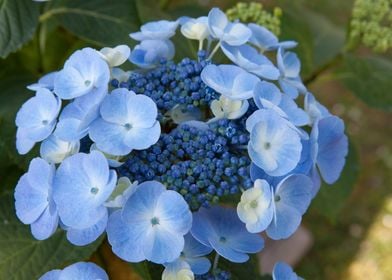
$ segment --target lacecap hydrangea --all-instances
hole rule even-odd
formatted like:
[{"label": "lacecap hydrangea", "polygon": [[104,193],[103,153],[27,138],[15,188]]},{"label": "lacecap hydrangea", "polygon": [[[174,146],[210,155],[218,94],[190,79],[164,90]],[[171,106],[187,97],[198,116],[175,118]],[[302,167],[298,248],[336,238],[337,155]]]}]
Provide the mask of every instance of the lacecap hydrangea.
[{"label": "lacecap hydrangea", "polygon": [[[105,233],[115,254],[127,262],[149,261],[165,266],[162,279],[230,279],[230,271],[221,270],[218,263],[219,256],[236,263],[246,262],[251,254],[262,251],[264,244],[260,231],[273,239],[284,239],[292,235],[301,223],[302,216],[319,190],[322,180],[330,185],[337,181],[344,166],[348,148],[343,121],[329,112],[307,89],[300,77],[300,60],[293,50],[298,43],[291,41],[279,42],[276,36],[263,26],[230,21],[221,10],[213,8],[206,17],[193,18],[183,17],[175,21],[161,20],[144,24],[138,32],[129,34],[138,44],[132,49],[124,45],[99,50],[84,48],[73,53],[62,68],[41,78],[38,82],[28,87],[34,94],[23,104],[16,117],[16,145],[20,154],[26,154],[39,142],[41,155],[31,161],[28,171],[20,178],[15,191],[16,212],[19,219],[30,226],[34,237],[41,240],[48,238],[58,230],[65,230],[68,241],[77,246],[88,245]],[[198,41],[199,49],[196,58],[183,57],[178,63],[173,60],[176,47],[171,38],[183,34],[183,40]],[[293,271],[279,264],[273,278],[280,279],[281,271]],[[124,71],[117,67],[127,62],[134,65],[133,70]],[[236,199],[237,209],[219,201]],[[214,58],[220,51],[226,57],[221,63]],[[69,269],[54,274],[62,275]]]}]

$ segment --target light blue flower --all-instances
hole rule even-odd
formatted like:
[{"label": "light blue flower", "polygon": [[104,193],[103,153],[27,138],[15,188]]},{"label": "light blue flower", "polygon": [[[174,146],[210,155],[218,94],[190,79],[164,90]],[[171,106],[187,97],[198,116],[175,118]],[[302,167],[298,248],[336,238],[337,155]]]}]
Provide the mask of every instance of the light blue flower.
[{"label": "light blue flower", "polygon": [[117,176],[115,171],[109,169],[108,163],[105,157],[99,152],[94,151],[89,154],[79,153],[67,158],[62,162],[57,171],[54,180],[53,196],[57,206],[61,220],[65,226],[77,229],[85,229],[96,224],[107,214],[107,210],[103,204],[110,196],[116,185]]},{"label": "light blue flower", "polygon": [[66,236],[68,241],[73,244],[77,246],[84,246],[89,244],[93,242],[98,239],[98,237],[102,235],[103,234],[106,228],[108,220],[108,211],[106,211],[104,216],[95,224],[86,228],[81,229],[69,227],[63,225],[63,229],[67,231]]},{"label": "light blue flower", "polygon": [[35,158],[30,163],[28,171],[20,179],[16,187],[14,195],[15,199],[15,205],[17,217],[25,224],[30,224],[32,233],[35,238],[41,240],[49,238],[54,233],[57,228],[59,219],[55,203],[52,198],[53,177],[55,172],[55,166],[49,164],[41,158]]},{"label": "light blue flower", "polygon": [[107,91],[108,84],[110,77],[110,71],[107,63],[96,50],[89,48],[85,48],[74,52],[65,63],[64,68],[56,74],[54,84],[54,91],[61,99],[71,99],[88,94],[91,96]]},{"label": "light blue flower", "polygon": [[108,47],[102,48],[99,52],[101,55],[106,61],[111,68],[114,67],[121,65],[127,61],[131,53],[131,52],[130,48],[126,45],[119,45],[113,48]]},{"label": "light blue flower", "polygon": [[273,80],[277,80],[280,75],[279,71],[272,63],[268,58],[261,54],[257,52],[257,50],[252,47],[248,45],[235,46],[231,46],[226,43],[222,43],[222,50],[229,59],[236,64],[249,72],[266,79]]},{"label": "light blue flower", "polygon": [[52,132],[56,124],[57,117],[61,108],[61,103],[60,99],[56,97],[48,90],[44,88],[39,88],[35,96],[27,100],[18,111],[15,122],[17,127],[16,143],[17,149],[20,154],[26,154],[32,149],[36,142],[39,142],[47,138]]},{"label": "light blue flower", "polygon": [[190,18],[184,21],[181,25],[181,32],[183,36],[189,39],[202,41],[207,38],[210,35],[208,27],[208,19],[205,15],[201,17],[195,19],[191,18]]},{"label": "light blue flower", "polygon": [[50,271],[41,276],[38,280],[98,280],[109,280],[108,276],[104,270],[95,264],[90,262],[79,262],[71,265],[61,270],[58,269]]},{"label": "light blue flower", "polygon": [[169,40],[145,40],[136,45],[129,58],[130,62],[142,68],[147,68],[145,69],[153,68],[160,63],[161,60],[171,60],[174,56],[175,52],[175,48],[173,43]]},{"label": "light blue flower", "polygon": [[246,225],[247,229],[251,232],[261,232],[265,230],[269,237],[276,240],[287,238],[293,234],[297,229],[301,222],[302,216],[306,211],[311,201],[312,182],[310,178],[304,175],[298,174],[294,174],[286,177],[274,188],[268,184],[266,180],[256,180],[254,187],[245,191],[241,197],[241,201],[238,206],[237,211],[240,218]]},{"label": "light blue flower", "polygon": [[309,116],[303,109],[299,108],[295,101],[287,95],[282,94],[278,88],[273,84],[268,82],[262,81],[258,86],[254,96],[254,100],[259,109],[271,109],[278,113],[281,116],[287,119],[296,126],[303,126],[309,124],[310,120]]},{"label": "light blue flower", "polygon": [[100,104],[99,100],[89,100],[83,97],[82,98],[78,98],[66,106],[65,106],[60,115],[58,124],[54,133],[59,139],[70,142],[77,141],[81,139],[87,135],[89,131],[91,123],[99,117],[99,112]]},{"label": "light blue flower", "polygon": [[210,108],[215,117],[214,119],[219,119],[223,118],[232,119],[237,119],[243,116],[247,111],[249,107],[249,102],[246,100],[232,100],[228,98],[227,98],[223,95],[221,95],[219,99],[220,100],[213,100],[210,105]]},{"label": "light blue flower", "polygon": [[79,152],[80,146],[80,141],[74,141],[70,142],[61,140],[53,134],[41,143],[40,150],[40,156],[48,162],[57,164],[63,161],[66,157],[70,156]]},{"label": "light blue flower", "polygon": [[243,100],[248,99],[253,97],[255,89],[260,80],[257,76],[249,73],[241,68],[237,66],[231,65],[218,65],[210,64],[203,69],[201,73],[201,78],[205,84],[226,97],[233,100]]},{"label": "light blue flower", "polygon": [[228,19],[224,12],[217,8],[212,8],[208,15],[208,24],[210,33],[213,38],[217,39],[221,42],[225,42],[232,46],[237,46],[245,44],[249,39],[252,33],[249,28],[245,25],[241,23],[231,23]]},{"label": "light blue flower", "polygon": [[240,263],[246,262],[249,258],[248,253],[256,253],[263,249],[264,242],[260,235],[249,233],[246,229],[244,224],[239,219],[234,209],[214,206],[209,209],[203,208],[193,214],[193,225],[191,231],[193,237],[206,246],[212,247],[219,255],[233,262]]},{"label": "light blue flower", "polygon": [[314,176],[318,176],[318,172],[316,170],[316,166],[324,181],[329,184],[332,184],[337,181],[342,171],[345,164],[345,159],[348,153],[348,139],[344,132],[344,124],[342,120],[335,116],[329,116],[316,121],[312,129],[311,136],[311,153],[314,164],[313,168]]},{"label": "light blue flower", "polygon": [[276,262],[273,269],[272,276],[273,280],[303,280],[303,278],[299,277],[298,276],[293,270],[290,266],[283,262]]},{"label": "light blue flower", "polygon": [[277,54],[277,64],[280,71],[281,75],[278,81],[283,92],[287,94],[292,98],[296,98],[300,92],[302,93],[306,93],[306,89],[301,80],[299,76],[300,72],[300,61],[298,57],[295,53],[291,52],[284,52],[283,48],[279,47]]},{"label": "light blue flower", "polygon": [[252,35],[249,40],[252,44],[259,48],[261,52],[275,50],[279,48],[288,49],[293,48],[297,46],[297,42],[293,41],[287,41],[279,42],[277,37],[270,31],[264,27],[257,24],[252,23],[248,23],[248,28],[252,31]]},{"label": "light blue flower", "polygon": [[38,83],[30,84],[32,85],[27,86],[28,89],[33,91],[37,91],[42,88],[49,89],[47,90],[53,91],[54,87],[54,82],[55,76],[57,73],[57,71],[53,71],[55,72],[51,72],[45,75],[38,80]]},{"label": "light blue flower", "polygon": [[163,40],[168,39],[175,35],[175,32],[178,26],[179,22],[178,21],[158,20],[160,21],[155,21],[149,22],[141,26],[140,31],[140,32],[131,33],[130,36],[133,39],[138,41],[151,40]]},{"label": "light blue flower", "polygon": [[309,117],[310,121],[310,125],[314,125],[312,124],[317,120],[331,115],[326,107],[319,103],[313,95],[309,92],[307,92],[305,96],[304,103],[304,108]]},{"label": "light blue flower", "polygon": [[112,155],[125,155],[130,153],[132,149],[142,150],[149,147],[157,142],[161,133],[160,125],[156,118],[158,113],[156,105],[152,99],[144,95],[137,95],[133,92],[125,89],[116,89],[103,100],[100,110],[100,117],[91,125],[89,133],[91,139],[96,142],[97,147],[101,150]]},{"label": "light blue flower", "polygon": [[272,110],[268,109],[262,109],[254,112],[246,121],[246,128],[249,133],[250,131],[250,140],[248,146],[248,152],[252,162],[264,170],[269,176],[281,176],[287,174],[295,168],[300,160],[302,147],[300,137],[298,133],[290,122]]},{"label": "light blue flower", "polygon": [[192,225],[192,216],[188,205],[180,194],[174,191],[168,190],[160,183],[156,181],[148,181],[139,185],[136,190],[130,197],[122,210],[118,210],[110,216],[107,229],[108,238],[114,253],[124,260],[131,262],[139,262],[146,259],[159,264],[171,262],[178,258],[184,247],[184,237],[189,231]]}]

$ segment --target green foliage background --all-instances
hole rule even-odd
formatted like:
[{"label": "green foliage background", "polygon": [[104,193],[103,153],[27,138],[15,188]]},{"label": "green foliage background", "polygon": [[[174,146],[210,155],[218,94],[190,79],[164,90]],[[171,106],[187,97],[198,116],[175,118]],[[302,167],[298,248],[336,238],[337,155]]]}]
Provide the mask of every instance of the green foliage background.
[{"label": "green foliage background", "polygon": [[[223,10],[232,7],[236,1],[211,1],[204,5],[195,0],[88,0],[54,0],[44,3],[39,3],[28,0],[0,0],[0,227],[0,279],[34,279],[51,269],[63,267],[73,262],[91,258],[109,269],[101,253],[106,243],[99,240],[90,246],[78,248],[70,245],[60,231],[46,241],[37,241],[32,238],[28,227],[20,223],[14,215],[12,191],[19,177],[25,171],[29,161],[38,151],[33,151],[30,156],[18,156],[15,149],[15,115],[20,105],[32,95],[25,87],[46,73],[61,68],[66,58],[75,50],[85,46],[100,47],[121,44],[134,45],[127,34],[137,30],[142,23],[159,18],[174,19],[180,16],[205,16],[211,6],[220,6]],[[384,116],[391,116],[392,106],[392,57],[391,50],[379,55],[357,42],[350,41],[350,17],[353,1],[304,0],[294,1],[287,0],[263,1],[265,8],[272,10],[276,5],[283,10],[280,39],[294,39],[300,43],[296,50],[302,61],[302,77],[317,97],[331,105],[342,102],[351,102],[365,111],[376,112],[385,111]],[[332,187],[323,186],[311,209],[312,213],[305,224],[320,219],[329,225],[337,225],[352,197],[356,179],[362,170],[367,168],[360,159],[366,151],[355,148],[362,143],[353,138],[348,159],[341,179]],[[234,279],[257,279],[257,261],[252,261],[245,265],[232,266]],[[177,57],[194,56],[194,46],[184,39],[175,39]],[[347,88],[333,88],[328,97],[321,97],[317,91],[319,83],[326,80],[337,82]],[[300,268],[305,278],[314,279],[332,279],[321,269],[310,269],[305,265]],[[132,268],[146,279],[159,279],[152,271],[157,270],[147,265],[140,265]],[[391,131],[387,129],[375,142],[388,140]],[[315,230],[326,227],[320,224]],[[120,275],[111,271],[111,275]],[[324,263],[317,263],[321,268]]]}]

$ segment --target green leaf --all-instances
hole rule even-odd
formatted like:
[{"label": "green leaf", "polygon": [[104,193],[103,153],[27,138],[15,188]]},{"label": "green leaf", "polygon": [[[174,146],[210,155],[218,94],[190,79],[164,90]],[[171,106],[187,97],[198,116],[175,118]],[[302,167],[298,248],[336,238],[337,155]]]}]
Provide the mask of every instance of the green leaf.
[{"label": "green leaf", "polygon": [[31,39],[36,29],[38,23],[39,9],[39,4],[34,2],[31,0],[0,0],[0,57],[5,58],[10,53],[18,49],[26,42]]},{"label": "green leaf", "polygon": [[152,280],[149,269],[149,265],[147,261],[142,261],[144,262],[134,263],[129,263],[133,270],[137,272],[143,280]]},{"label": "green leaf", "polygon": [[319,192],[314,200],[311,205],[315,209],[322,215],[329,219],[332,223],[336,221],[339,217],[339,215],[351,193],[359,172],[359,162],[357,153],[354,146],[351,141],[349,144],[349,151],[348,155],[346,159],[346,163],[341,175],[340,179],[332,186],[323,184],[321,187]]},{"label": "green leaf", "polygon": [[159,5],[156,0],[135,0],[136,4],[137,11],[141,22],[144,23],[149,22],[147,21],[162,20],[162,19],[171,20],[172,19],[170,15],[164,12]]},{"label": "green leaf", "polygon": [[50,270],[63,267],[75,262],[88,259],[100,244],[101,239],[90,245],[82,247],[78,247],[71,244],[66,240],[64,231],[58,230],[50,239],[43,241],[35,240],[31,235],[29,227],[21,223],[15,216],[14,201],[12,194],[0,195],[0,248],[0,279],[15,280],[37,279],[46,272]]},{"label": "green leaf", "polygon": [[74,34],[86,40],[99,46],[112,46],[120,44],[131,44],[129,33],[136,31],[140,24],[134,0],[91,0],[87,1],[73,0],[59,0],[54,2],[51,8],[41,16],[39,20],[44,21],[50,18],[55,18],[64,27]]},{"label": "green leaf", "polygon": [[257,280],[262,279],[259,268],[259,260],[257,256],[258,255],[250,255],[250,259],[247,262],[243,263],[233,263],[221,257],[219,259],[218,268],[228,271],[231,273],[231,279],[233,280],[237,280],[248,279]]},{"label": "green leaf", "polygon": [[339,78],[341,78],[343,82],[351,91],[368,105],[371,106],[388,111],[392,111],[392,96],[391,92],[392,78],[392,61],[374,56],[365,58],[352,55],[345,55],[343,66],[338,72]]}]

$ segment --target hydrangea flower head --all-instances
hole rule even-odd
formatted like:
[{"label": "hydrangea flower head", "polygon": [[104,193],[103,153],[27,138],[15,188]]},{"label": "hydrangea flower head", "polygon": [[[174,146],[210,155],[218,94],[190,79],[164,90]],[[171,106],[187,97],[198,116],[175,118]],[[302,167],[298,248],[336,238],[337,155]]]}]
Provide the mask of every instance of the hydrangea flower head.
[{"label": "hydrangea flower head", "polygon": [[59,113],[61,106],[61,100],[53,95],[47,88],[39,88],[35,96],[26,101],[18,112],[16,118],[16,126],[18,127],[16,139],[16,143],[17,149],[20,154],[25,154],[29,152],[35,144],[47,138],[52,132],[56,124],[56,119]]},{"label": "hydrangea flower head", "polygon": [[216,250],[219,255],[233,262],[239,263],[246,262],[249,258],[248,253],[257,253],[263,248],[264,242],[262,238],[256,234],[249,233],[239,219],[234,209],[227,209],[215,206],[210,209],[201,208],[198,212],[194,213],[193,217],[194,221],[191,231],[192,235],[200,242],[206,246],[209,246]]},{"label": "hydrangea flower head", "polygon": [[120,257],[131,262],[139,262],[146,259],[159,264],[171,262],[178,258],[184,247],[184,235],[190,230],[192,223],[192,217],[189,207],[183,198],[176,192],[168,190],[160,183],[155,181],[143,182],[138,186],[136,191],[130,196],[122,210],[118,210],[111,215],[109,221],[107,230],[109,242],[112,246],[113,251]]},{"label": "hydrangea flower head", "polygon": [[79,262],[71,265],[61,270],[58,269],[50,271],[41,276],[38,280],[68,280],[72,279],[85,280],[99,279],[100,280],[109,280],[108,276],[104,270],[95,264],[90,262]]},{"label": "hydrangea flower head", "polygon": [[15,198],[15,205],[17,217],[25,224],[30,224],[32,233],[35,238],[41,240],[49,238],[54,233],[57,228],[59,220],[57,208],[52,198],[53,180],[55,169],[54,165],[49,164],[41,158],[36,158],[31,161],[28,172],[21,177],[16,187],[14,196]]}]

